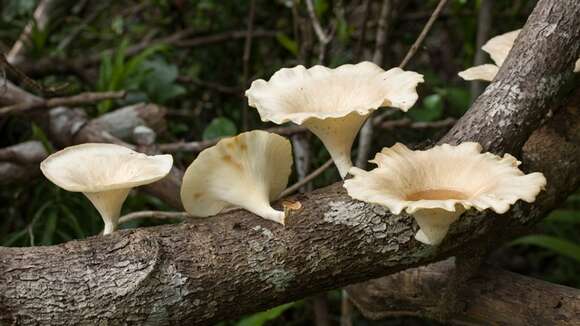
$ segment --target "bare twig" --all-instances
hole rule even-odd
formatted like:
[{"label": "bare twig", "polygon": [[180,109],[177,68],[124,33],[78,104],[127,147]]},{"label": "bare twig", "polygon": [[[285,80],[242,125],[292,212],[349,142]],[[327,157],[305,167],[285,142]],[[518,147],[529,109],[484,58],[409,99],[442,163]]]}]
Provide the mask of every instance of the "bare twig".
[{"label": "bare twig", "polygon": [[303,186],[307,184],[313,180],[321,174],[328,168],[333,165],[333,161],[334,160],[330,159],[326,162],[303,179],[297,182],[291,186],[289,187],[281,193],[280,198],[290,195],[297,191]]},{"label": "bare twig", "polygon": [[179,76],[177,79],[178,82],[185,83],[189,83],[193,84],[197,86],[203,87],[217,91],[226,94],[235,95],[243,98],[243,89],[239,87],[235,86],[228,86],[213,82],[200,80],[195,78],[192,78],[188,76]]},{"label": "bare twig", "polygon": [[[485,64],[487,55],[481,48],[488,38],[489,38],[492,20],[492,14],[493,0],[481,0],[478,16],[477,36],[476,45],[476,52],[473,66]],[[484,84],[480,81],[476,80],[471,82],[470,90],[471,92],[471,101],[474,102],[477,97],[483,92]]]},{"label": "bare twig", "polygon": [[[194,153],[199,152],[206,148],[210,147],[217,144],[221,138],[216,139],[206,140],[201,141],[185,142],[168,143],[159,145],[159,150],[166,153],[185,152],[190,152]],[[288,127],[278,127],[270,128],[266,129],[266,131],[277,134],[286,136],[290,136],[298,133],[302,133],[307,131],[306,127],[298,126],[290,126]]]},{"label": "bare twig", "polygon": [[31,21],[27,23],[27,24],[17,40],[6,56],[7,61],[13,64],[17,64],[23,61],[27,43],[35,27],[40,30],[44,29],[48,23],[49,19],[49,14],[53,7],[56,0],[41,0],[35,10]]},{"label": "bare twig", "polygon": [[408,118],[404,118],[397,120],[390,120],[382,122],[379,126],[383,129],[392,129],[406,127],[406,128],[415,129],[445,128],[450,127],[454,125],[457,119],[452,118],[448,118],[443,120],[428,122],[414,122]]},{"label": "bare twig", "polygon": [[316,14],[312,0],[305,0],[306,4],[308,13],[311,21],[311,23],[319,42],[319,63],[323,65],[325,57],[327,46],[332,39],[333,29],[330,33],[325,32],[320,23]]},{"label": "bare twig", "polygon": [[176,219],[180,219],[180,220],[194,217],[189,214],[185,212],[176,212],[154,211],[138,211],[140,212],[135,212],[122,216],[119,220],[119,224],[122,224],[141,219],[146,218],[151,218],[163,220]]},{"label": "bare twig", "polygon": [[12,74],[17,80],[32,88],[37,92],[45,96],[48,95],[54,95],[58,93],[68,86],[68,84],[61,85],[54,87],[46,87],[43,85],[30,78],[18,68],[14,67],[4,55],[5,54],[0,53],[0,70],[2,70],[2,79],[3,83],[2,87],[5,87],[7,82],[5,71],[6,70]]},{"label": "bare twig", "polygon": [[98,101],[113,99],[120,99],[125,97],[126,93],[125,91],[117,91],[115,92],[88,92],[68,97],[62,97],[47,99],[41,99],[41,100],[29,103],[20,103],[0,108],[0,117],[12,114],[20,114],[34,109],[51,108],[62,106],[74,106],[89,103],[100,102]]},{"label": "bare twig", "polygon": [[364,0],[363,7],[363,14],[360,26],[360,34],[359,38],[354,54],[354,58],[358,59],[359,62],[362,58],[364,47],[366,40],[367,22],[369,14],[370,4],[370,0]]},{"label": "bare twig", "polygon": [[[193,47],[226,41],[240,39],[245,39],[247,35],[247,30],[241,30],[239,31],[231,31],[219,33],[211,35],[204,36],[200,36],[190,39],[177,41],[175,45],[181,47]],[[270,30],[254,30],[252,34],[253,38],[266,37],[275,37],[278,32]]]},{"label": "bare twig", "polygon": [[[250,6],[248,16],[247,29],[245,42],[244,46],[243,61],[243,65],[242,86],[244,89],[248,86],[249,72],[249,68],[251,56],[252,41],[253,37],[256,0],[250,0]],[[249,126],[249,110],[245,98],[241,106],[243,106],[242,113],[242,131],[248,130]]]},{"label": "bare twig", "polygon": [[[391,0],[383,0],[380,13],[379,22],[376,35],[375,48],[373,56],[373,62],[379,66],[382,66],[383,58],[384,46],[387,38],[388,32],[391,8]],[[373,128],[372,115],[367,120],[361,129],[359,137],[359,143],[356,161],[355,160],[355,165],[360,168],[365,168],[371,148],[373,135]]]},{"label": "bare twig", "polygon": [[433,12],[431,16],[421,32],[419,36],[414,43],[399,66],[400,68],[404,68],[408,63],[417,51],[421,45],[431,28],[434,23],[445,6],[448,0],[440,0],[437,6]]}]

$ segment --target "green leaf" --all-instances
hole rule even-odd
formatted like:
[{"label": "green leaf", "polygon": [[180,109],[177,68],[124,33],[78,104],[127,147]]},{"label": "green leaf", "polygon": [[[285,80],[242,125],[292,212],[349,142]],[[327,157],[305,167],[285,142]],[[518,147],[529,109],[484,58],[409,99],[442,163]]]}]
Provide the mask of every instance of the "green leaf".
[{"label": "green leaf", "polygon": [[289,303],[271,309],[263,312],[257,313],[248,317],[242,319],[236,323],[236,326],[260,326],[264,325],[267,321],[273,320],[277,318],[284,312],[292,307],[295,303]]},{"label": "green leaf", "polygon": [[298,56],[299,52],[299,47],[296,41],[291,39],[283,33],[277,33],[276,38],[277,40],[281,45],[295,56]]},{"label": "green leaf", "polygon": [[227,118],[223,117],[219,117],[212,120],[210,124],[206,127],[203,133],[203,139],[208,140],[226,137],[233,136],[237,134],[237,129],[235,125],[232,121]]},{"label": "green leaf", "polygon": [[314,8],[316,16],[319,17],[323,16],[328,10],[329,8],[329,4],[327,0],[315,0],[314,3]]},{"label": "green leaf", "polygon": [[580,245],[574,243],[570,241],[551,236],[545,235],[530,235],[514,240],[510,245],[515,245],[519,244],[530,245],[538,246],[555,252],[560,255],[568,257],[580,262]]},{"label": "green leaf", "polygon": [[415,107],[408,111],[408,113],[414,121],[433,121],[438,119],[442,117],[443,113],[443,103],[441,95],[437,94],[433,94],[424,98],[421,106]]},{"label": "green leaf", "polygon": [[44,245],[48,245],[53,244],[53,240],[56,229],[58,218],[57,214],[53,211],[51,211],[48,215],[45,222],[42,236],[40,244]]},{"label": "green leaf", "polygon": [[576,224],[580,223],[580,211],[576,210],[568,209],[558,209],[550,213],[544,220],[544,222],[568,223]]}]

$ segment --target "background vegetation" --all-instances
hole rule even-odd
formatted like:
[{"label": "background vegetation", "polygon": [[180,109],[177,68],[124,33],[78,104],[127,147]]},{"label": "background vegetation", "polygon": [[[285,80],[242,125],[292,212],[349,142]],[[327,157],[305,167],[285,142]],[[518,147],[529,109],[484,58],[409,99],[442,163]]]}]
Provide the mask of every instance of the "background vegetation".
[{"label": "background vegetation", "polygon": [[[66,92],[124,90],[130,92],[124,100],[102,102],[84,107],[88,115],[96,117],[129,104],[146,101],[168,107],[167,130],[157,136],[159,143],[213,139],[233,135],[244,130],[272,127],[261,122],[254,109],[248,109],[243,92],[254,78],[267,78],[278,69],[301,64],[309,66],[320,63],[320,48],[303,0],[256,0],[252,42],[248,56],[246,32],[253,1],[181,0],[105,1],[71,1],[61,0],[52,13],[45,29],[33,28],[24,62],[17,66],[43,85],[68,85]],[[420,86],[420,100],[408,114],[396,113],[382,117],[386,128],[376,128],[371,154],[398,141],[414,146],[440,137],[447,127],[420,129],[411,126],[389,127],[389,122],[404,119],[421,122],[431,122],[460,117],[468,108],[472,97],[470,84],[458,78],[457,72],[471,66],[476,52],[477,17],[481,1],[452,0],[431,31],[424,44],[407,68],[425,74],[426,82]],[[33,246],[54,244],[98,234],[102,228],[102,222],[96,211],[81,194],[63,191],[40,176],[25,183],[0,186],[0,244],[4,246]],[[560,209],[549,215],[534,234],[519,239],[495,252],[489,261],[510,270],[558,283],[580,288],[580,192],[576,192]],[[314,0],[314,11],[322,26],[332,37],[321,63],[331,66],[371,59],[374,50],[381,0],[370,0],[368,14],[364,10],[365,0]],[[397,66],[429,17],[437,1],[413,0],[393,0],[386,43],[382,50],[384,68]],[[37,0],[1,0],[0,5],[0,51],[6,54],[31,19]],[[264,323],[296,325],[312,324],[312,306],[309,299],[235,321],[225,321],[222,325],[260,325]],[[498,1],[494,3],[490,36],[521,28],[536,1]],[[32,139],[42,141],[49,152],[55,150],[38,126],[25,118],[11,117],[0,121],[0,148]],[[147,210],[170,210],[159,199],[133,191],[124,207],[124,212]],[[322,165],[329,156],[315,137],[306,136],[310,146],[311,170]],[[327,293],[333,324],[339,320],[339,291]],[[332,167],[314,181],[314,187],[324,186],[340,179]],[[175,155],[177,165],[186,167],[196,155],[186,152]],[[149,220],[125,224],[126,228],[149,226],[162,222]],[[389,324],[422,324],[427,322],[394,318]],[[51,69],[33,70],[44,60],[55,60]],[[90,57],[98,59],[79,68],[70,63]],[[355,320],[356,325],[373,324],[358,315]]]}]

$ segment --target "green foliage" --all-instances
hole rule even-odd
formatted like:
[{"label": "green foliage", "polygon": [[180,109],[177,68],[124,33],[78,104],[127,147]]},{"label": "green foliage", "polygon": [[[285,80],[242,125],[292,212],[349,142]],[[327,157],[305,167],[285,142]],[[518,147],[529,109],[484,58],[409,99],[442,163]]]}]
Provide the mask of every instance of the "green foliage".
[{"label": "green foliage", "polygon": [[299,52],[299,47],[296,41],[291,39],[285,34],[281,32],[277,33],[276,38],[280,44],[281,45],[287,50],[295,56],[298,56]]},{"label": "green foliage", "polygon": [[242,319],[236,323],[236,326],[262,326],[266,324],[266,322],[273,320],[279,317],[283,313],[287,310],[291,308],[296,304],[292,303],[289,303],[271,309],[266,311],[257,313],[250,316]]},{"label": "green foliage", "polygon": [[432,94],[425,97],[422,101],[421,106],[416,106],[408,111],[408,115],[412,117],[413,120],[418,121],[433,121],[437,120],[441,118],[443,114],[443,100],[441,94]]},{"label": "green foliage", "polygon": [[[102,57],[98,80],[96,86],[96,91],[112,91],[125,90],[132,91],[139,90],[142,85],[150,85],[155,82],[149,80],[149,84],[145,83],[146,77],[153,79],[157,77],[150,72],[145,65],[146,60],[166,47],[162,45],[153,46],[144,50],[138,54],[130,58],[126,54],[128,44],[127,40],[123,40],[118,48],[113,55],[104,54]],[[113,104],[111,100],[101,102],[98,106],[99,115],[107,112],[111,109]],[[180,94],[175,89],[173,94]]]},{"label": "green foliage", "polygon": [[571,241],[563,239],[558,238],[553,236],[541,235],[530,235],[518,239],[512,242],[513,245],[523,244],[528,245],[533,245],[541,247],[547,249],[551,250],[560,255],[569,257],[575,260],[580,263],[580,245],[576,244]]},{"label": "green foliage", "polygon": [[236,124],[227,118],[223,117],[218,117],[213,119],[209,125],[205,129],[203,133],[203,139],[208,140],[220,138],[224,137],[235,136],[237,132]]}]

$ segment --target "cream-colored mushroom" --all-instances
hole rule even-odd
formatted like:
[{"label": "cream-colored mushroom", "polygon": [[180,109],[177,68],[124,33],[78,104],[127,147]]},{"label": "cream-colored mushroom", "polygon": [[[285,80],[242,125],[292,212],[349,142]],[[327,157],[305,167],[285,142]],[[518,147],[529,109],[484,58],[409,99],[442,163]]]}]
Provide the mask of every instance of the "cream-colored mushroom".
[{"label": "cream-colored mushroom", "polygon": [[40,168],[44,175],[56,185],[68,191],[81,192],[91,201],[100,214],[105,224],[104,234],[108,234],[116,230],[122,205],[131,189],[134,187],[151,183],[161,179],[169,173],[173,163],[172,155],[164,155],[148,156],[119,145],[95,143],[87,143],[66,148],[51,155],[42,162]]},{"label": "cream-colored mushroom", "polygon": [[[507,57],[515,41],[521,30],[521,28],[492,38],[482,46],[482,49],[490,55],[495,64],[485,64],[469,68],[466,70],[459,72],[458,75],[465,80],[477,80],[492,81],[495,77],[501,66]],[[580,72],[580,59],[576,61],[574,72]]]},{"label": "cream-colored mushroom", "polygon": [[369,114],[380,107],[392,107],[407,111],[417,101],[416,85],[424,80],[421,74],[396,68],[385,71],[371,62],[362,62],[355,65],[348,64],[331,69],[319,65],[308,69],[301,65],[291,68],[284,68],[276,72],[268,81],[256,80],[246,92],[250,106],[257,108],[262,120],[282,124],[289,121],[305,126],[319,137],[329,152],[343,179],[352,165],[351,158],[351,148],[356,135]]},{"label": "cream-colored mushroom", "polygon": [[513,203],[521,199],[527,202],[533,202],[538,194],[546,186],[546,180],[542,173],[525,174],[517,168],[520,163],[511,155],[505,154],[503,158],[489,153],[481,153],[482,148],[478,143],[469,142],[454,146],[445,144],[426,150],[412,151],[402,144],[397,144],[389,148],[385,148],[372,160],[378,167],[368,172],[354,167],[349,171],[355,177],[345,181],[344,186],[352,198],[385,206],[394,214],[399,214],[404,210],[415,218],[420,228],[415,237],[419,241],[432,245],[438,245],[447,234],[450,224],[457,220],[461,214],[472,207],[480,211],[490,209],[499,214],[505,213]]},{"label": "cream-colored mushroom", "polygon": [[292,162],[291,146],[289,141],[283,137],[272,133],[257,130],[243,133],[237,136],[221,140],[214,146],[202,151],[187,169],[184,176],[181,191],[181,200],[186,211],[195,217],[205,217],[217,214],[227,207],[241,207],[261,217],[281,224],[285,224],[285,215],[283,211],[278,211],[271,207],[270,202],[278,198],[286,186],[291,172]]}]

